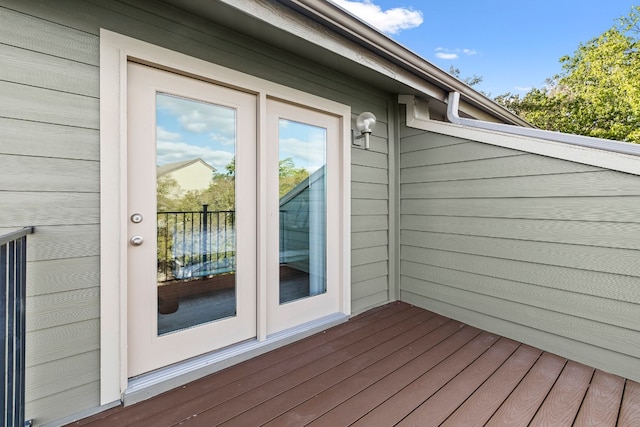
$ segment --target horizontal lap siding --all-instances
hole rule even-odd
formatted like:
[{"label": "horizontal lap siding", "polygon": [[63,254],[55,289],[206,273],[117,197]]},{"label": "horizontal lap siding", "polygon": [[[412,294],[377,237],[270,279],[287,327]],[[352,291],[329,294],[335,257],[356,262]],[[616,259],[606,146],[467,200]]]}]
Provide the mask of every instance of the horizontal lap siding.
[{"label": "horizontal lap siding", "polygon": [[372,151],[352,149],[352,311],[358,312],[388,300],[388,175],[387,94],[295,56],[164,5],[144,0],[124,2],[83,1],[30,2],[3,0],[0,6],[0,91],[3,95],[0,100],[0,207],[0,233],[27,225],[36,225],[36,234],[29,236],[27,353],[27,416],[38,424],[95,408],[99,403],[99,292],[100,246],[99,143],[99,30],[104,28],[346,104],[352,107],[352,122],[361,111],[372,111],[380,121],[371,139]]},{"label": "horizontal lap siding", "polygon": [[352,233],[351,237],[352,253],[352,312],[357,313],[389,300],[388,260],[389,256],[388,238],[389,224],[389,189],[387,132],[385,123],[379,123],[376,127],[371,139],[371,151],[354,148],[352,152]]},{"label": "horizontal lap siding", "polygon": [[401,299],[577,360],[638,380],[640,361],[640,266],[640,177],[461,139],[405,128],[400,145],[401,203],[400,207],[401,281]]}]

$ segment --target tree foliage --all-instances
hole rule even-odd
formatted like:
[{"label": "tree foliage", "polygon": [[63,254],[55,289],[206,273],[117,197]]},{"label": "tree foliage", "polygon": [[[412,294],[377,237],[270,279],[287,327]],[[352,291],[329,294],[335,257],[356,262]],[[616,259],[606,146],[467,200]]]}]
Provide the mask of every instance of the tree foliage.
[{"label": "tree foliage", "polygon": [[535,88],[523,96],[509,93],[496,97],[496,101],[538,127],[551,130],[630,142],[640,143],[640,44],[639,35],[640,7],[634,7],[628,16],[621,18],[617,24],[599,36],[579,46],[572,56],[565,56],[560,59],[562,66],[561,73],[546,81],[546,86],[540,89]]}]

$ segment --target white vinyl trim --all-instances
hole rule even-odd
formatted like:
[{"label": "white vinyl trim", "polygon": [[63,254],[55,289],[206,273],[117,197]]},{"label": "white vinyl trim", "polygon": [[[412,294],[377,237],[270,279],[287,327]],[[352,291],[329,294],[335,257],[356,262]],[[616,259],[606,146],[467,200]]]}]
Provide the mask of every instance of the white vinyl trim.
[{"label": "white vinyl trim", "polygon": [[429,119],[427,107],[423,102],[411,95],[399,95],[398,103],[406,105],[406,126],[418,129],[484,143],[526,152],[604,168],[606,169],[640,175],[640,157],[636,155],[626,154],[601,148],[590,147],[552,140],[517,134],[520,129],[527,129],[514,126],[503,125],[498,128],[481,128],[477,126],[470,126],[469,122],[476,122],[476,120],[465,120],[464,124],[448,123]]}]

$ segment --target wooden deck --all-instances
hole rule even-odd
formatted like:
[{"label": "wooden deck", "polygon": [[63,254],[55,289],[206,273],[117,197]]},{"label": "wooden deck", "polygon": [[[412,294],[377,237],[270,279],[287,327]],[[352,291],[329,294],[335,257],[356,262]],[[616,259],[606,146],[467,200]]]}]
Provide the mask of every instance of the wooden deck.
[{"label": "wooden deck", "polygon": [[588,426],[640,426],[640,384],[565,359],[402,303],[393,303],[364,313],[341,325],[132,406],[115,408],[69,425],[80,426],[242,426],[421,426]]}]

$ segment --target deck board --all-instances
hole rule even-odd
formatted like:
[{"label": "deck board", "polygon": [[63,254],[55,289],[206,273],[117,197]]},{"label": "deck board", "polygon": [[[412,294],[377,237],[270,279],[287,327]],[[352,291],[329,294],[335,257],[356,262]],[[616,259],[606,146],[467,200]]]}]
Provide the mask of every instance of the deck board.
[{"label": "deck board", "polygon": [[541,355],[542,351],[522,344],[505,363],[466,400],[442,425],[448,427],[455,427],[484,425],[507,398]]},{"label": "deck board", "polygon": [[616,425],[624,388],[625,380],[620,377],[600,371],[596,371],[593,378],[592,382],[575,422],[576,425],[590,425],[603,427],[614,426]]},{"label": "deck board", "polygon": [[633,381],[627,380],[626,383],[618,421],[618,426],[636,426],[640,425],[640,384]]},{"label": "deck board", "polygon": [[542,405],[539,409],[530,426],[541,427],[550,425],[560,427],[565,426],[569,427],[572,426],[594,373],[594,369],[575,362],[569,361],[566,365],[557,381]]},{"label": "deck board", "polygon": [[349,426],[457,426],[568,425],[629,426],[640,425],[640,384],[565,359],[403,303],[392,303],[357,316],[345,323],[131,406],[114,408],[69,425],[98,427],[107,426],[269,426],[273,427],[298,426],[332,427]]}]

